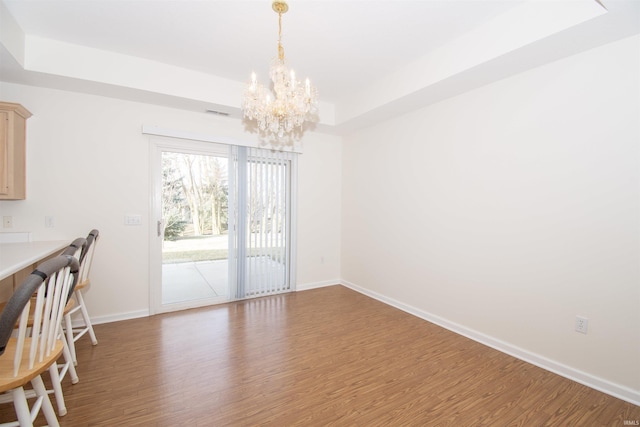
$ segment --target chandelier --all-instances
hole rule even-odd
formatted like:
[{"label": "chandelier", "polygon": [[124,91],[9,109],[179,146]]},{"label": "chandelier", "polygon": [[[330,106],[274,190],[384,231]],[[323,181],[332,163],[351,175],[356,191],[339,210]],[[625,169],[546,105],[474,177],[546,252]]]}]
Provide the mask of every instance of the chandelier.
[{"label": "chandelier", "polygon": [[302,126],[305,120],[310,120],[312,115],[317,112],[318,96],[317,89],[311,85],[308,78],[302,83],[296,79],[295,72],[287,67],[283,47],[281,43],[282,21],[282,15],[288,11],[288,4],[282,0],[274,0],[272,4],[273,10],[278,13],[278,56],[272,60],[269,75],[272,82],[273,92],[268,88],[258,83],[255,72],[251,76],[251,80],[246,87],[243,94],[242,107],[245,119],[256,120],[260,131],[265,134],[277,138],[281,138],[295,130],[302,131]]}]

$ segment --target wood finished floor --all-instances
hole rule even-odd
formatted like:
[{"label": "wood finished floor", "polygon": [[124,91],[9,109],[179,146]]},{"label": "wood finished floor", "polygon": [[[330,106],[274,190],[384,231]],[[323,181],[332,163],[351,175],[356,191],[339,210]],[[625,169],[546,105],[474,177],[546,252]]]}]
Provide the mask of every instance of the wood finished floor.
[{"label": "wood finished floor", "polygon": [[[59,418],[61,426],[368,426],[623,426],[625,421],[640,421],[640,408],[566,379],[489,348],[340,286],[330,287],[96,326],[99,344],[94,348],[84,336],[77,344],[80,382],[72,386],[67,378],[64,389],[68,415]],[[0,422],[14,418],[13,406],[0,406]]]}]

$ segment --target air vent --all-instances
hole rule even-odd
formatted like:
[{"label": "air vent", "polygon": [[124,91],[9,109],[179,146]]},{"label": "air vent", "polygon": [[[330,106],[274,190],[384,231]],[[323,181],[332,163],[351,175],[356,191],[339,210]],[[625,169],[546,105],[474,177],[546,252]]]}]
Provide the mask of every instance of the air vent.
[{"label": "air vent", "polygon": [[213,110],[206,110],[207,113],[209,113],[222,116],[229,116],[230,114],[226,112],[219,111]]}]

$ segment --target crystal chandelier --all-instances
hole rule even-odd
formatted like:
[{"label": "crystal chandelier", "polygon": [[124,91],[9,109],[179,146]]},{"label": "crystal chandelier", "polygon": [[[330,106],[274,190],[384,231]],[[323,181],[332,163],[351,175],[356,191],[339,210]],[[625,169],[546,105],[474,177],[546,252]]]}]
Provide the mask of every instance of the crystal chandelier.
[{"label": "crystal chandelier", "polygon": [[256,74],[252,73],[251,80],[246,87],[243,94],[242,107],[245,119],[256,120],[260,131],[265,134],[277,138],[281,138],[286,134],[290,134],[296,128],[302,132],[302,126],[305,120],[309,120],[317,111],[318,97],[317,89],[310,84],[308,77],[303,84],[296,79],[295,72],[287,67],[284,55],[284,49],[281,43],[282,21],[282,15],[288,11],[288,4],[282,0],[275,0],[272,4],[273,10],[278,13],[278,56],[272,60],[269,74],[273,87],[274,97],[270,89],[257,82]]}]

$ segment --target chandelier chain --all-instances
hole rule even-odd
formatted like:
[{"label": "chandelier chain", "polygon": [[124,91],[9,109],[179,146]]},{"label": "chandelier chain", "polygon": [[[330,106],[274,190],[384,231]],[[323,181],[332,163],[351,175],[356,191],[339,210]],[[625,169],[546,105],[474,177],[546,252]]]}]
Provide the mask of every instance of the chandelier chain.
[{"label": "chandelier chain", "polygon": [[282,24],[282,13],[280,10],[278,13],[279,17],[278,44],[278,57],[280,60],[284,60],[284,49],[281,42]]}]

